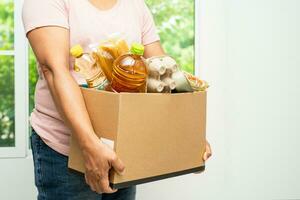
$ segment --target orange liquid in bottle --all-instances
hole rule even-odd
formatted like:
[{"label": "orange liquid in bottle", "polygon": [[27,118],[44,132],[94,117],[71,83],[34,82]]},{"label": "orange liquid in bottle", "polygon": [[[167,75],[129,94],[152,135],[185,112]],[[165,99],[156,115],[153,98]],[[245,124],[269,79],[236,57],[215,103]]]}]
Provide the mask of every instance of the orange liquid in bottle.
[{"label": "orange liquid in bottle", "polygon": [[111,86],[114,91],[119,92],[126,92],[139,93],[146,92],[146,83],[148,72],[145,64],[143,60],[142,56],[144,52],[144,47],[139,44],[133,44],[131,49],[131,53],[126,54],[120,57],[114,62],[112,74],[112,79]]}]

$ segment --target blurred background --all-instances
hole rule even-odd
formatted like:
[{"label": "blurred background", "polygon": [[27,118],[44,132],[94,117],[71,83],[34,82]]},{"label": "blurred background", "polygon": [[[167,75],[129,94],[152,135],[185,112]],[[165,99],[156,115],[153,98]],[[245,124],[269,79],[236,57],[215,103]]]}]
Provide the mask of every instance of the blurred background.
[{"label": "blurred background", "polygon": [[[213,148],[213,157],[207,164],[207,170],[202,174],[185,176],[139,186],[137,200],[161,199],[166,200],[177,200],[181,199],[196,200],[200,199],[211,200],[239,200],[300,199],[300,88],[300,22],[300,0],[164,0],[145,0],[153,13],[165,50],[179,62],[182,68],[210,82],[211,87],[208,93],[207,137]],[[0,198],[5,200],[24,199],[28,200],[35,199],[36,192],[34,187],[32,159],[28,143],[29,131],[28,117],[34,105],[33,97],[35,84],[37,80],[36,65],[34,57],[26,42],[21,21],[21,12],[22,0],[0,0]]]}]

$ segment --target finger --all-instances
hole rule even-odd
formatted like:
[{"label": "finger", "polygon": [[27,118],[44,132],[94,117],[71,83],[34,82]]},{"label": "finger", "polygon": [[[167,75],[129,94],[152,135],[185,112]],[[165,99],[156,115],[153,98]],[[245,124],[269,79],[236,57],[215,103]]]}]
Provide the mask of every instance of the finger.
[{"label": "finger", "polygon": [[99,180],[97,180],[99,181],[95,180],[95,185],[96,189],[95,193],[96,192],[99,194],[105,193],[102,188],[100,184]]},{"label": "finger", "polygon": [[101,191],[102,189],[103,193],[107,193],[109,194],[114,193],[118,190],[115,189],[112,189],[109,185],[109,178],[107,177],[103,177],[100,181]]},{"label": "finger", "polygon": [[97,184],[96,185],[94,180],[93,182],[93,179],[90,178],[92,177],[86,174],[85,175],[85,180],[86,182],[89,186],[92,191],[97,192],[98,191]]},{"label": "finger", "polygon": [[90,185],[89,184],[89,180],[86,174],[84,175],[86,184]]},{"label": "finger", "polygon": [[207,142],[206,143],[206,152],[210,154],[211,156],[212,154],[212,152],[210,144]]},{"label": "finger", "polygon": [[207,161],[211,156],[211,154],[206,152],[205,151],[203,158],[204,161]]},{"label": "finger", "polygon": [[209,142],[206,141],[206,148],[205,152],[203,156],[203,160],[206,161],[212,156],[211,146],[210,146]]},{"label": "finger", "polygon": [[89,181],[89,185],[91,190],[95,192],[99,191],[96,189],[98,189],[96,185],[96,184],[93,183],[93,181]]},{"label": "finger", "polygon": [[111,165],[112,163],[112,166],[118,174],[122,175],[124,173],[125,167],[125,166],[121,160],[116,156],[115,156],[114,160],[113,158]]}]

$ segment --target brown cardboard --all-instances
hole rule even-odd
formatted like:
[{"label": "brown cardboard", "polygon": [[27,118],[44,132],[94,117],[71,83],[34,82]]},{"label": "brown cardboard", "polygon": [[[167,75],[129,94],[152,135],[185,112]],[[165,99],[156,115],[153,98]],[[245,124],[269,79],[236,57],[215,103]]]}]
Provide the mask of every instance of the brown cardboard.
[{"label": "brown cardboard", "polygon": [[[111,173],[110,180],[114,188],[118,188],[161,179],[188,173],[204,170],[204,164],[202,157],[205,150],[206,108],[206,92],[185,93],[175,94],[125,93],[113,93],[88,89],[82,89],[83,96],[95,131],[98,136],[115,141],[114,150],[126,166],[125,174],[121,176],[113,172]],[[69,158],[69,168],[80,172],[84,172],[84,168],[82,156],[75,139],[71,137],[71,146]]]}]

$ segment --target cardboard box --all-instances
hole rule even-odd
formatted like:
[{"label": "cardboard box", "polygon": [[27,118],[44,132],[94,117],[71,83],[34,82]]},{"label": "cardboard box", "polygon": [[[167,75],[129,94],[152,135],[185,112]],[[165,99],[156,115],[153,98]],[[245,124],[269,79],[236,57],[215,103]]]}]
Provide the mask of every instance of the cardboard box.
[{"label": "cardboard box", "polygon": [[[96,134],[106,142],[113,143],[114,150],[126,166],[125,175],[121,176],[112,171],[110,178],[112,188],[121,188],[185,174],[203,171],[205,167],[202,157],[205,150],[206,108],[206,92],[185,93],[175,94],[125,93],[113,93],[81,88],[89,114]],[[82,154],[75,139],[71,137],[71,146],[69,158],[69,168],[84,173],[84,167]]]}]

